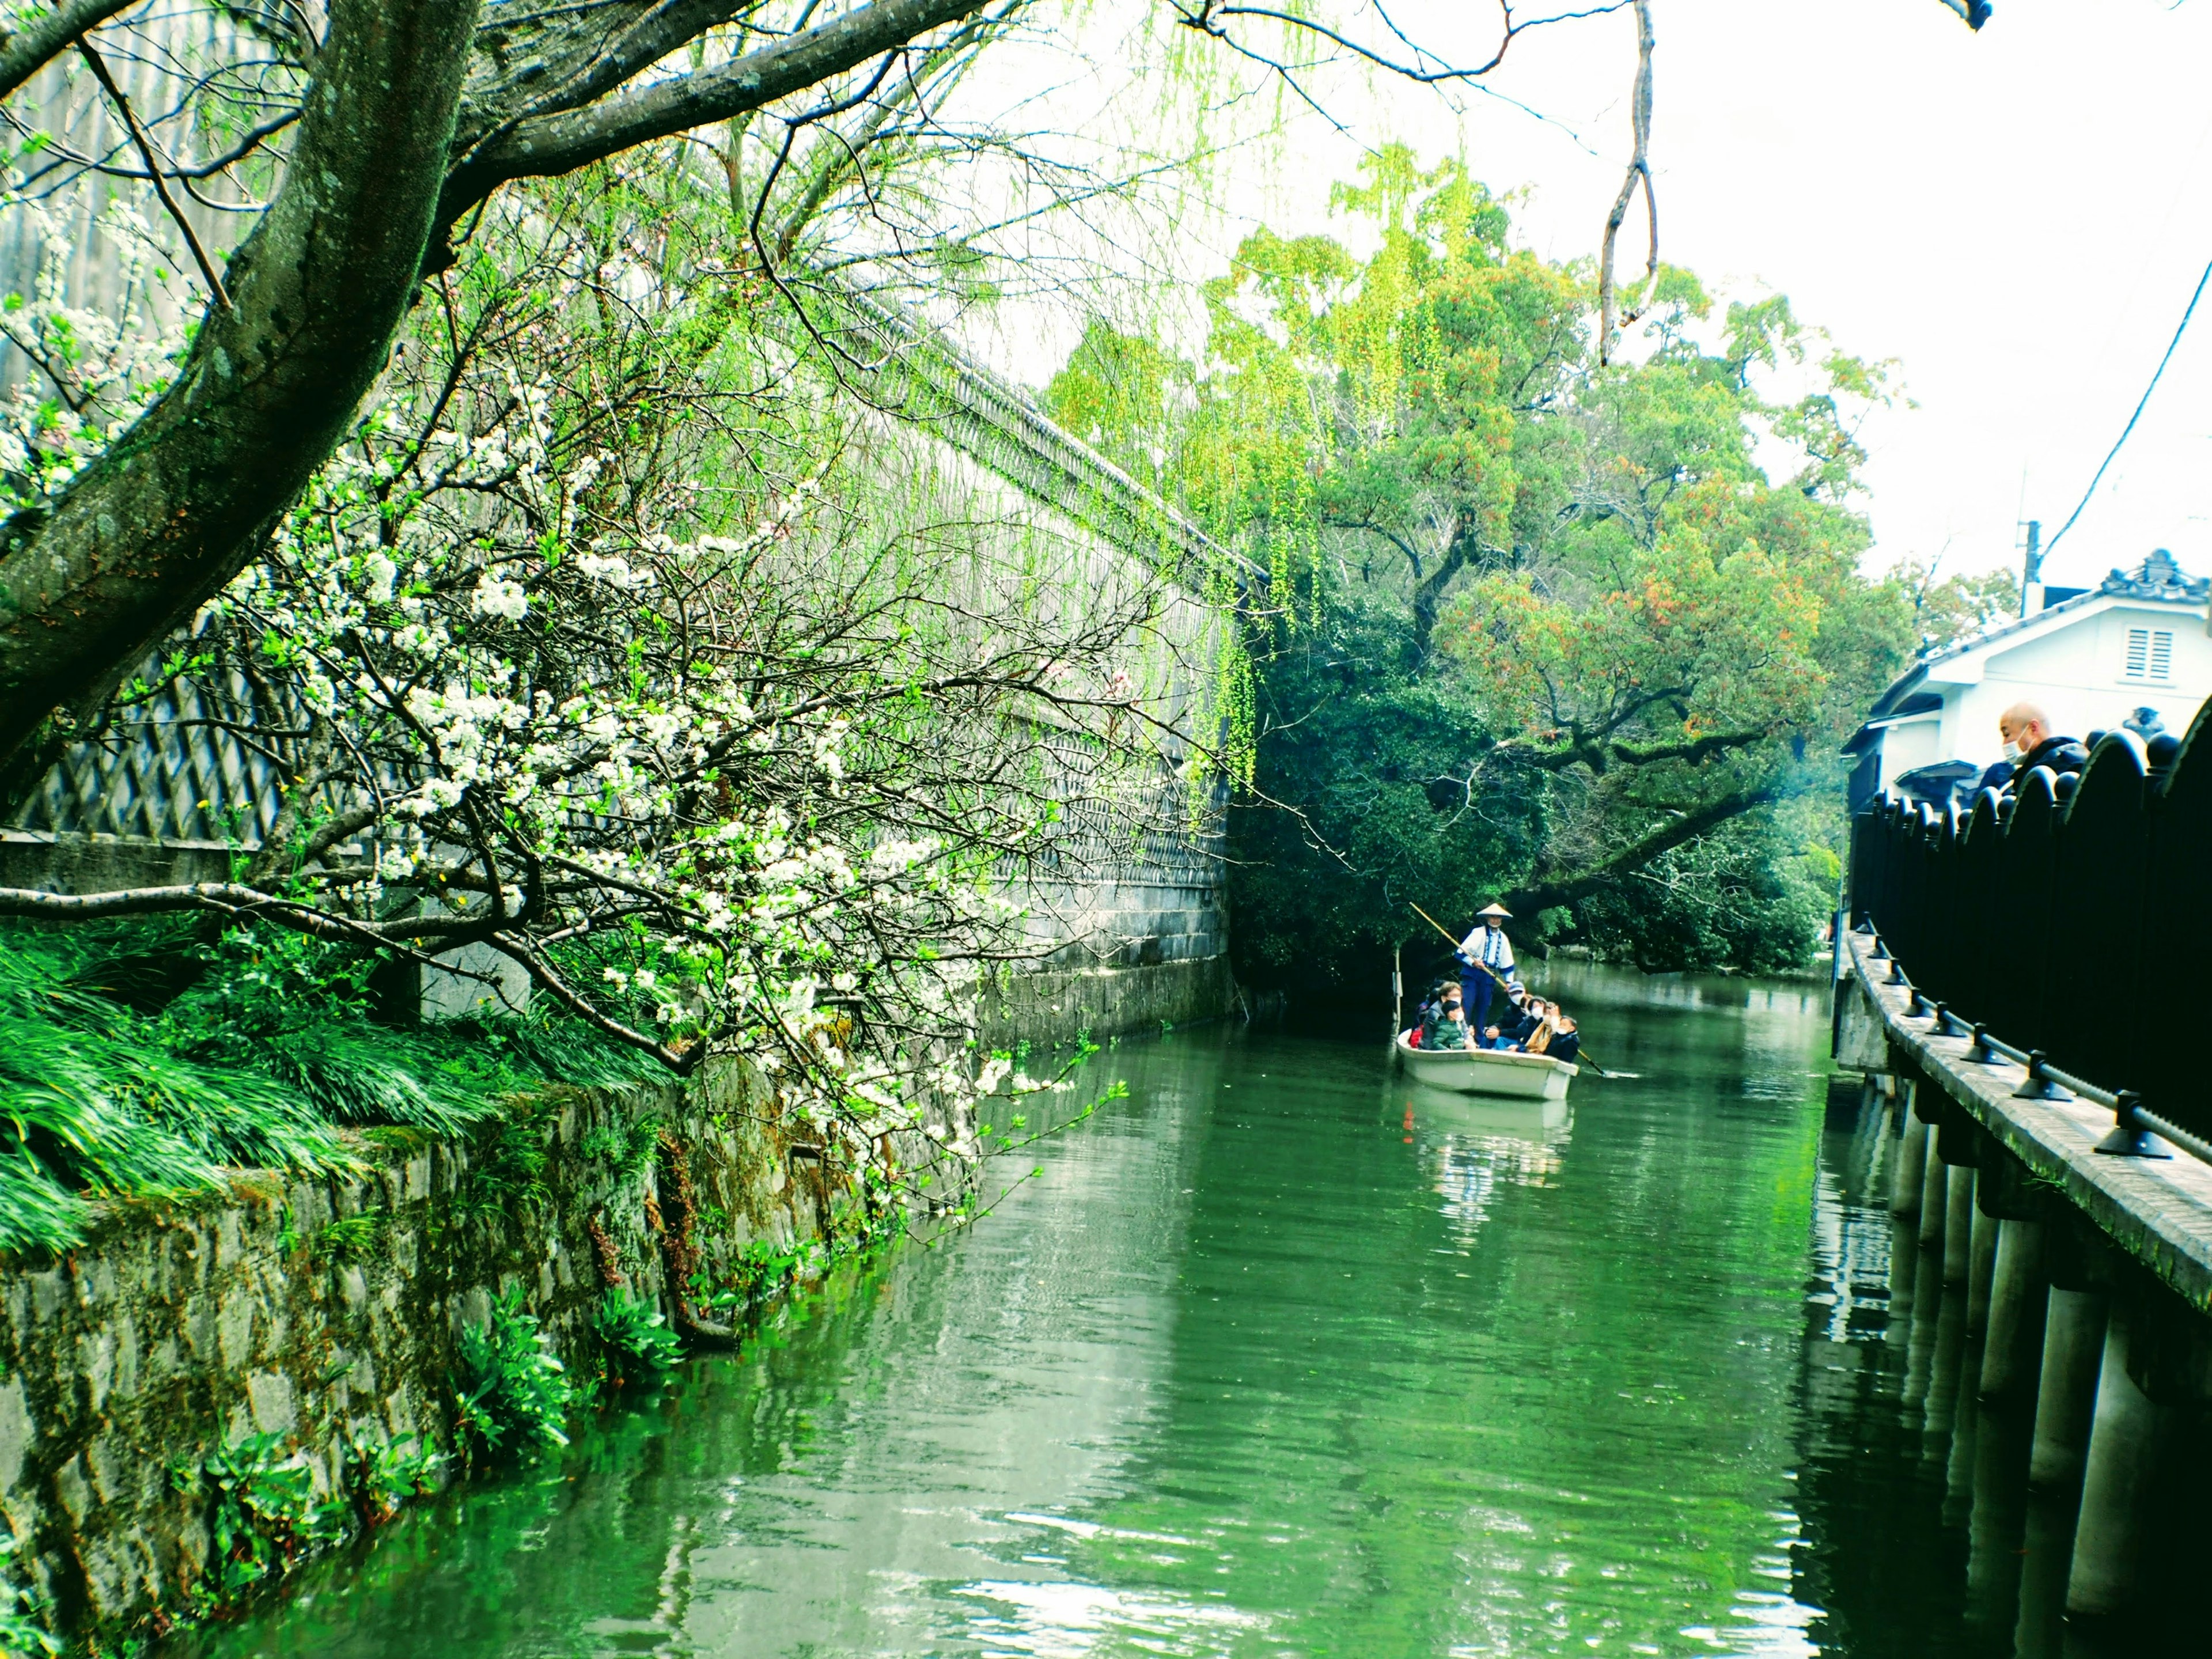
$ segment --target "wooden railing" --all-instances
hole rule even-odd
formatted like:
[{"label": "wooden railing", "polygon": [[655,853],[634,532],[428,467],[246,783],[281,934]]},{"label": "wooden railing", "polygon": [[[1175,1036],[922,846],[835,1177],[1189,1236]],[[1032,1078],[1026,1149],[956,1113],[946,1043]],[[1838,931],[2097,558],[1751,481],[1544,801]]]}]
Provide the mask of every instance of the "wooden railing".
[{"label": "wooden railing", "polygon": [[2147,746],[2126,731],[2104,736],[2080,775],[2037,769],[2003,796],[1984,789],[1965,811],[1884,800],[1854,823],[1849,887],[1851,921],[1875,928],[1901,972],[1961,1030],[1978,1026],[2014,1050],[2044,1055],[2053,1072],[2095,1082],[2099,1094],[2130,1094],[2156,1115],[2197,1136],[2212,1135],[2212,744],[2206,705],[2184,739],[2161,734]]}]

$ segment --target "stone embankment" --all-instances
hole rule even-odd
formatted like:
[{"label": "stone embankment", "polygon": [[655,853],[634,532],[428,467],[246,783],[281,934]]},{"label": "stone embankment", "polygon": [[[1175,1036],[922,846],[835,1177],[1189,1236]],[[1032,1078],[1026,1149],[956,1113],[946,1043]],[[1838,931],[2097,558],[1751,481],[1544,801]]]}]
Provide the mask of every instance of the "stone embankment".
[{"label": "stone embankment", "polygon": [[451,1443],[461,1330],[487,1320],[494,1297],[520,1289],[554,1351],[588,1364],[590,1319],[617,1283],[676,1320],[711,1318],[682,1296],[693,1273],[712,1286],[747,1281],[766,1261],[823,1237],[846,1194],[831,1192],[816,1148],[769,1127],[763,1092],[750,1072],[732,1065],[690,1085],[608,1092],[555,1088],[467,1140],[430,1140],[412,1131],[373,1131],[354,1139],[360,1171],[324,1181],[241,1173],[227,1197],[184,1205],[113,1204],[84,1244],[59,1259],[0,1263],[0,1517],[19,1542],[13,1572],[37,1589],[56,1627],[82,1638],[160,1629],[206,1600],[214,1547],[209,1503],[175,1475],[255,1435],[279,1436],[283,1455],[328,1498],[359,1447]]}]

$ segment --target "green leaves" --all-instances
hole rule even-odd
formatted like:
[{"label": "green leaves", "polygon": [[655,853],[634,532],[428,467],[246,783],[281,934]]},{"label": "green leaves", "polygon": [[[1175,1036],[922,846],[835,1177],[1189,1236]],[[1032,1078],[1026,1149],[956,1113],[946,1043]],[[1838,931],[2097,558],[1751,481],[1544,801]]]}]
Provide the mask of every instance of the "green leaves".
[{"label": "green leaves", "polygon": [[[1691,271],[1662,267],[1648,297],[1642,340],[1608,365],[1596,357],[1589,273],[1513,246],[1505,207],[1453,161],[1426,168],[1404,146],[1384,149],[1329,196],[1333,210],[1366,222],[1367,254],[1332,239],[1255,233],[1206,292],[1212,329],[1205,368],[1188,387],[1121,402],[1090,391],[1099,365],[1158,362],[1143,342],[1091,340],[1054,388],[1102,428],[1176,425],[1175,491],[1218,535],[1249,545],[1276,572],[1278,617],[1249,632],[1258,666],[1255,803],[1234,818],[1239,948],[1254,970],[1357,977],[1408,933],[1404,900],[1462,910],[1503,891],[1553,908],[1552,934],[1596,938],[1635,952],[1638,918],[1698,906],[1707,921],[1680,930],[1722,955],[1789,959],[1775,939],[1809,937],[1802,848],[1837,841],[1834,822],[1775,830],[1768,805],[1817,786],[1830,744],[1901,663],[1908,633],[1900,593],[1858,573],[1869,530],[1856,512],[1861,416],[1889,397],[1890,366],[1845,354],[1778,295],[1716,301]],[[1762,862],[1743,882],[1706,854],[1705,842]],[[1663,867],[1668,904],[1648,902]]]},{"label": "green leaves", "polygon": [[608,1290],[592,1320],[592,1328],[603,1348],[602,1379],[617,1389],[646,1381],[670,1370],[683,1357],[682,1344],[662,1315],[648,1303],[617,1286]]},{"label": "green leaves", "polygon": [[462,1382],[456,1411],[460,1428],[477,1449],[489,1455],[518,1455],[550,1445],[566,1446],[565,1421],[574,1390],[561,1362],[548,1350],[536,1316],[527,1311],[520,1286],[494,1299],[486,1323],[465,1328],[459,1343]]}]

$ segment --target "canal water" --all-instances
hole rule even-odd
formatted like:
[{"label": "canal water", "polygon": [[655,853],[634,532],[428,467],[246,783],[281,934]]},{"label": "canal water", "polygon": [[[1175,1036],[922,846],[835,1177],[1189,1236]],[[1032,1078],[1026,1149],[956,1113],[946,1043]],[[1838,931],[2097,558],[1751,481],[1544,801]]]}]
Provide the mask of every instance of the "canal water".
[{"label": "canal water", "polygon": [[296,1595],[246,1622],[169,1645],[172,1654],[404,1659],[654,1654],[719,1659],[844,1659],[848,1656],[1758,1656],[2057,1655],[2050,1551],[2013,1480],[2008,1426],[1975,1408],[1963,1322],[1935,1285],[1892,1325],[1887,1137],[1874,1109],[1827,1107],[1825,986],[1638,977],[1586,967],[1552,975],[1599,1057],[1634,1079],[1582,1079],[1562,1106],[1476,1101],[1418,1089],[1391,1072],[1382,1045],[1237,1029],[1182,1032],[1100,1054],[1088,1079],[1127,1079],[1131,1093],[1045,1150],[1042,1170],[972,1231],[842,1274],[775,1312],[742,1356],[695,1358],[657,1396],[596,1422],[565,1455],[422,1506],[355,1553],[309,1569]]}]

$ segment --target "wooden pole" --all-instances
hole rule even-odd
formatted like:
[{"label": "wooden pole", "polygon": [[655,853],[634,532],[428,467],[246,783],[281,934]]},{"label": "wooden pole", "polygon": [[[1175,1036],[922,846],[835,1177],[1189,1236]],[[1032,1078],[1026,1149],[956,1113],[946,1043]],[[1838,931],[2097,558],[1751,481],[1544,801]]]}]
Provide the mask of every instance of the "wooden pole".
[{"label": "wooden pole", "polygon": [[1401,943],[1394,940],[1393,954],[1391,1030],[1390,1034],[1394,1041],[1398,1030],[1398,1023],[1403,1011],[1401,960]]}]

